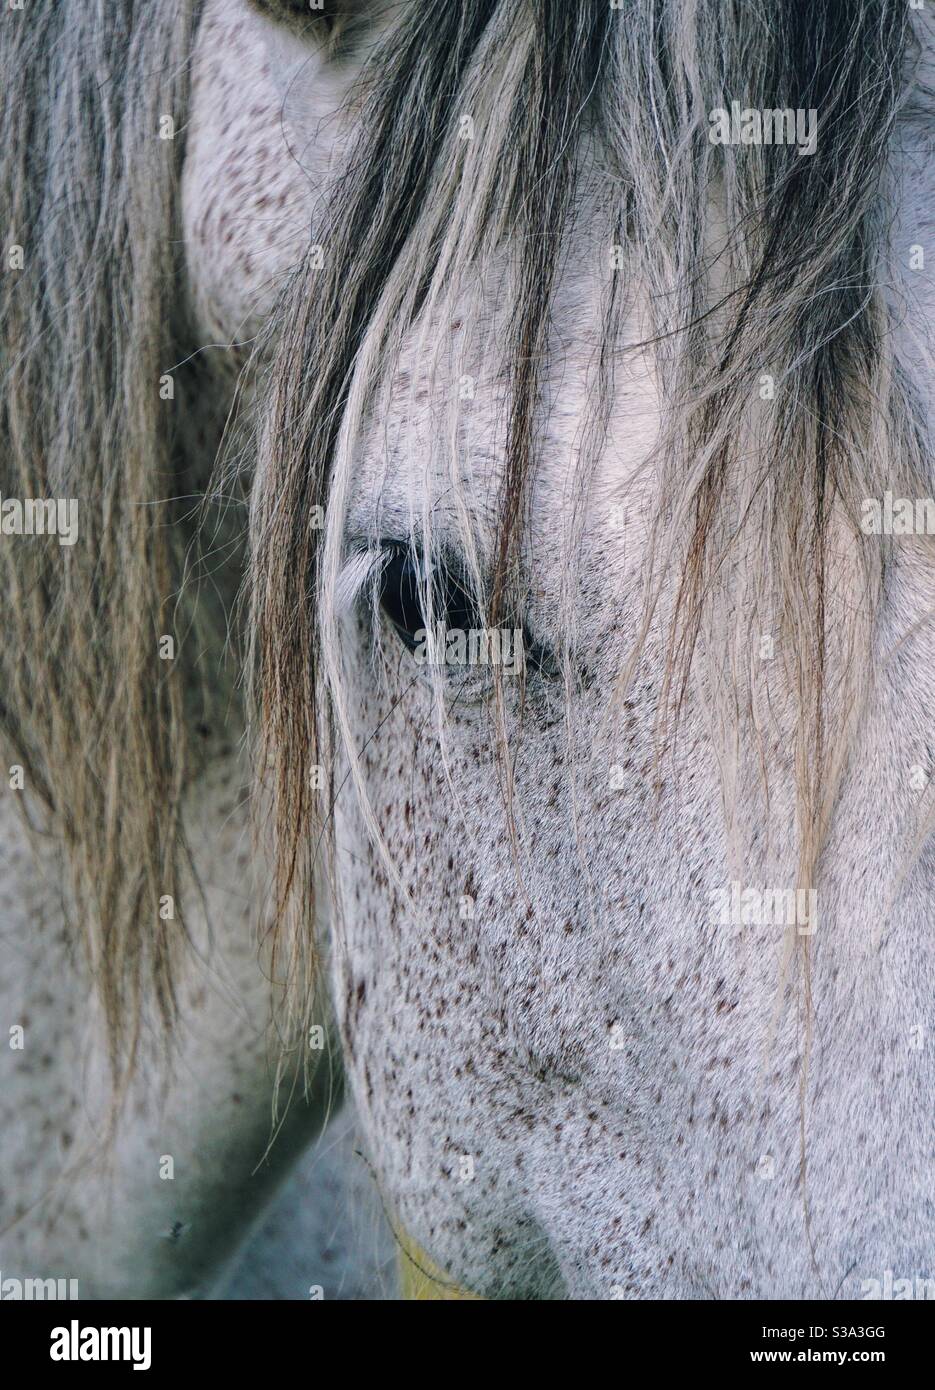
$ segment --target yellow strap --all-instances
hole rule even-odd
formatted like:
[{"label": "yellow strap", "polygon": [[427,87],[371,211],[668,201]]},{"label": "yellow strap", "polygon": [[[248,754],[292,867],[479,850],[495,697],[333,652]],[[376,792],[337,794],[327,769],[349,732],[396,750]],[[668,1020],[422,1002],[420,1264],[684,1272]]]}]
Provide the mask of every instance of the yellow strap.
[{"label": "yellow strap", "polygon": [[400,1289],[401,1299],[418,1301],[437,1300],[451,1301],[456,1300],[482,1301],[479,1296],[460,1288],[447,1279],[437,1265],[400,1228],[398,1232]]}]

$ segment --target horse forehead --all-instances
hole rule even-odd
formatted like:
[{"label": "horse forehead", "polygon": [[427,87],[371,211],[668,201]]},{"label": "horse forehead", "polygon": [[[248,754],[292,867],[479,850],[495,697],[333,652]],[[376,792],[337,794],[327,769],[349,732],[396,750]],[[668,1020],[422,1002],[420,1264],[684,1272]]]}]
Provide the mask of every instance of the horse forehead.
[{"label": "horse forehead", "polygon": [[[559,572],[561,551],[575,506],[585,505],[586,549],[612,564],[606,578],[615,576],[624,541],[635,553],[648,538],[655,481],[653,455],[659,438],[661,414],[657,377],[638,288],[619,328],[606,435],[593,461],[588,457],[589,427],[599,407],[596,366],[601,347],[601,249],[585,231],[577,239],[588,268],[571,268],[555,286],[552,336],[542,368],[538,429],[530,486],[529,536],[545,568]],[[406,529],[428,501],[437,525],[456,515],[451,469],[463,484],[476,531],[493,544],[499,522],[497,485],[505,470],[512,364],[499,349],[510,338],[502,297],[493,278],[476,296],[480,306],[473,319],[461,313],[457,300],[442,315],[417,323],[405,334],[386,389],[365,430],[355,466],[348,517],[348,532],[368,533],[378,512],[385,534]],[[439,437],[448,437],[448,451],[438,449]]]},{"label": "horse forehead", "polygon": [[[207,0],[192,60],[192,103],[182,184],[182,208],[191,294],[197,329],[207,342],[244,344],[244,352],[274,308],[279,288],[315,237],[314,215],[322,206],[321,192],[340,159],[345,126],[339,114],[350,77],[330,71],[311,46],[244,5]],[[467,322],[454,297],[443,317],[416,323],[404,338],[387,400],[364,438],[355,491],[364,514],[376,504],[390,509],[424,482],[418,471],[436,456],[431,444],[439,407],[465,377],[473,394],[460,411],[458,446],[466,462],[476,446],[485,478],[484,494],[502,462],[506,442],[505,397],[511,364],[479,352],[466,338]],[[559,501],[575,478],[583,420],[594,396],[592,374],[601,338],[600,292],[612,247],[603,244],[597,191],[590,187],[567,234],[570,244],[554,287],[553,332],[544,369],[542,430],[536,477],[537,518],[547,537],[563,513]],[[632,470],[649,454],[657,434],[659,416],[651,358],[633,347],[644,335],[644,318],[637,303],[625,319],[615,359],[611,427],[591,493],[596,510],[616,512],[633,491]],[[494,342],[508,341],[503,297],[491,276],[480,289],[466,288],[480,300],[477,322]],[[425,374],[427,356],[432,359],[432,380]]]}]

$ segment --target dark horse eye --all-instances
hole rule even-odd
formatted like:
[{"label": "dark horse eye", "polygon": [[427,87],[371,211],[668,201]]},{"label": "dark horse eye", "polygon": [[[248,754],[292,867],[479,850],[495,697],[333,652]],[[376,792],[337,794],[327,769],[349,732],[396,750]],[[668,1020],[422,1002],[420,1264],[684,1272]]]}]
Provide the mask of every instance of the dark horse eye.
[{"label": "dark horse eye", "polygon": [[[419,644],[419,635],[428,625],[423,606],[423,587],[421,571],[421,557],[414,555],[409,547],[398,545],[391,548],[381,574],[380,599],[382,610],[408,648],[413,651]],[[469,631],[482,625],[473,601],[462,580],[453,569],[443,564],[433,576],[433,623],[443,624],[447,630]]]}]

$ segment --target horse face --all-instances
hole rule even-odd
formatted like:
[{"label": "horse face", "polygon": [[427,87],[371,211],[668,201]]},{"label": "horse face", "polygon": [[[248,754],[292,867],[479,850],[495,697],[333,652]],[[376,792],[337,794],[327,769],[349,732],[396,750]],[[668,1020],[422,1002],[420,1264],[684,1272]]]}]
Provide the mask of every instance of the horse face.
[{"label": "horse face", "polygon": [[[452,1279],[489,1295],[707,1296],[798,1294],[811,1287],[812,1265],[801,1222],[796,1023],[774,1023],[783,924],[754,938],[717,903],[727,875],[720,781],[704,711],[689,699],[681,717],[677,781],[657,754],[664,667],[661,632],[650,622],[642,665],[620,708],[613,701],[628,638],[643,622],[641,575],[656,493],[646,462],[660,427],[651,359],[635,349],[619,364],[603,450],[585,488],[578,464],[599,325],[600,266],[585,199],[570,231],[553,317],[539,462],[528,498],[518,602],[505,631],[493,635],[470,604],[465,575],[496,553],[506,437],[505,384],[490,351],[502,329],[496,284],[465,286],[466,314],[425,315],[407,335],[381,408],[360,437],[341,507],[341,553],[353,568],[364,555],[374,584],[341,612],[339,725],[357,764],[347,768],[334,809],[338,874],[330,970],[345,1060],[387,1208]],[[245,5],[209,4],[199,41],[184,188],[192,299],[201,333],[212,341],[248,340],[269,313],[278,284],[315,236],[322,187],[341,166],[342,100],[353,72],[286,25]],[[858,1155],[830,1124],[821,1134],[812,1172],[861,1191]],[[794,883],[793,802],[779,790],[772,803],[773,853]],[[461,421],[444,473],[437,447],[439,408],[456,391],[462,400]],[[434,615],[420,607],[419,561],[430,522]],[[834,1034],[841,1058],[860,1050],[860,1007]],[[844,857],[835,889],[846,920],[856,875]],[[432,618],[463,636],[431,648]],[[767,1102],[761,1068],[768,1038],[775,1049]],[[626,329],[632,344],[644,338],[637,302]],[[842,1276],[854,1252],[834,1246]],[[428,343],[437,362],[428,378],[422,368]]]},{"label": "horse face", "polygon": [[[521,618],[480,647],[483,621],[467,626],[463,656],[450,641],[440,679],[452,713],[445,748],[436,735],[437,682],[391,618],[406,573],[386,568],[381,611],[360,603],[346,621],[351,738],[363,752],[366,788],[389,853],[412,897],[407,904],[370,841],[350,785],[337,807],[342,896],[340,948],[334,951],[334,995],[349,1070],[388,1206],[445,1269],[474,1287],[498,1292],[539,1288],[558,1277],[552,1242],[579,1257],[596,1291],[627,1282],[625,1250],[638,1190],[657,1181],[636,1140],[625,1112],[633,1108],[632,1074],[647,1043],[635,1015],[646,1012],[646,889],[638,866],[652,840],[650,710],[629,722],[619,759],[597,730],[612,682],[608,641],[620,622],[637,621],[629,594],[639,564],[641,520],[638,478],[622,509],[620,481],[638,465],[656,428],[652,378],[644,361],[629,371],[617,407],[625,443],[594,487],[600,528],[615,558],[592,557],[578,609],[583,657],[574,711],[580,782],[569,785],[564,680],[553,651],[563,594],[564,511],[595,323],[592,283],[583,275],[562,285],[563,324],[576,326],[569,350],[557,358],[546,464],[532,509],[529,598]],[[210,6],[200,34],[184,190],[193,297],[201,333],[211,342],[248,341],[269,311],[279,281],[305,249],[316,204],[310,190],[333,160],[343,79],[315,50],[246,6]],[[379,538],[404,543],[412,537],[413,500],[427,484],[419,460],[430,457],[431,405],[416,387],[416,334],[403,351],[382,427],[371,430],[356,472],[345,528],[348,551]],[[484,444],[491,496],[499,484],[503,439],[501,390],[477,364],[471,430]],[[498,686],[519,801],[512,826],[495,745]],[[436,538],[454,573],[463,565],[454,517],[435,511]],[[495,546],[495,516],[479,513],[472,519],[485,555]],[[430,334],[457,340],[457,324],[427,325]],[[463,389],[464,374],[436,383],[438,394]],[[524,681],[514,658],[520,645],[527,661]],[[481,315],[493,327],[495,304]]]}]

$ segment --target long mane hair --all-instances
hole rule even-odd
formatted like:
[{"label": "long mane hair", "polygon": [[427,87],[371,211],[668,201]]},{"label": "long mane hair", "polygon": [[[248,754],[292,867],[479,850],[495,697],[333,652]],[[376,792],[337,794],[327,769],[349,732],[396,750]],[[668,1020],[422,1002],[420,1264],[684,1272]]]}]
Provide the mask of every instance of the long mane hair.
[{"label": "long mane hair", "polygon": [[9,759],[25,769],[22,809],[66,851],[62,886],[67,918],[86,947],[116,1057],[133,1056],[145,997],[152,996],[165,1021],[173,1018],[172,939],[180,924],[160,915],[160,903],[178,896],[183,842],[179,811],[186,774],[183,661],[160,659],[160,636],[172,633],[187,530],[174,497],[185,490],[176,410],[160,388],[179,357],[182,268],[178,197],[187,105],[188,65],[198,1],[64,0],[5,12],[2,22],[3,80],[0,86],[0,190],[4,264],[0,279],[0,488],[4,497],[78,499],[78,540],[65,548],[53,536],[5,538],[0,548],[5,636],[0,648],[0,729]]}]

